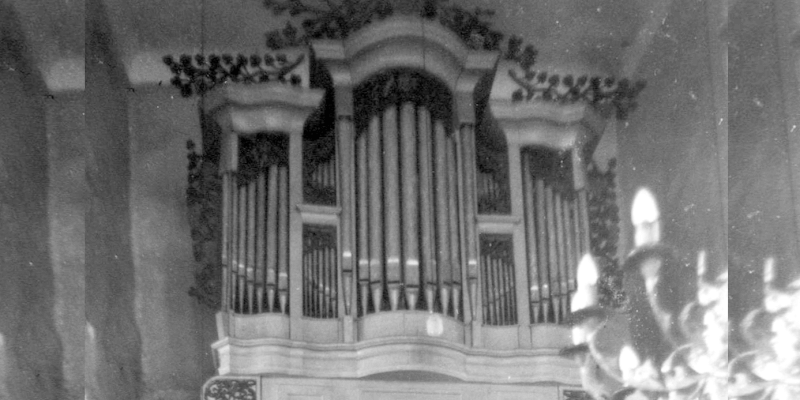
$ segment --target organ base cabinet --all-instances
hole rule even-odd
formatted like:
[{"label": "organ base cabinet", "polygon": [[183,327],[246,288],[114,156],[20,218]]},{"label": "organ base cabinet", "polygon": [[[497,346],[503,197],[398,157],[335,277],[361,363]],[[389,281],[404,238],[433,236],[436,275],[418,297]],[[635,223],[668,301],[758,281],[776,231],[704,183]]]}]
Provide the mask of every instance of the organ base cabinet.
[{"label": "organ base cabinet", "polygon": [[367,25],[342,40],[313,40],[308,48],[284,49],[296,77],[289,82],[228,83],[210,91],[204,104],[206,114],[217,123],[219,149],[222,309],[217,316],[219,340],[213,344],[218,373],[203,389],[206,400],[235,390],[256,393],[263,399],[576,399],[580,377],[573,361],[558,356],[559,349],[571,343],[569,327],[565,323],[575,285],[577,260],[590,248],[585,166],[605,126],[589,105],[512,100],[514,70],[521,64],[494,51],[475,48],[435,20],[410,16],[395,16]]},{"label": "organ base cabinet", "polygon": [[[212,394],[213,390],[219,392],[222,388],[239,390],[239,393],[258,393],[259,399],[282,400],[465,400],[589,400],[580,389],[574,386],[553,384],[520,386],[480,383],[468,383],[456,382],[450,377],[427,373],[396,372],[384,374],[373,379],[355,380],[244,376],[215,378],[208,382],[204,388],[204,394],[208,393],[202,400],[219,399]],[[245,399],[250,397],[234,397]]]}]

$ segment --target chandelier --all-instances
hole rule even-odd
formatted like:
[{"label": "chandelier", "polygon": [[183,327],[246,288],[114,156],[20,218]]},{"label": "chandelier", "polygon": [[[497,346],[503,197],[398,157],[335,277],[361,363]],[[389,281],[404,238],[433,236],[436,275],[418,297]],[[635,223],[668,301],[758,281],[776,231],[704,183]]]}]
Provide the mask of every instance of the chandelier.
[{"label": "chandelier", "polygon": [[[632,207],[632,220],[635,230],[635,248],[624,262],[624,287],[630,303],[629,310],[621,311],[599,305],[597,288],[598,268],[591,255],[585,255],[578,267],[578,287],[571,304],[574,345],[562,350],[562,355],[573,359],[579,364],[584,388],[596,399],[699,400],[739,399],[744,400],[779,400],[800,399],[800,278],[780,289],[774,280],[775,260],[771,258],[765,261],[763,305],[748,314],[740,328],[749,348],[728,362],[728,278],[727,265],[714,273],[708,268],[705,251],[698,252],[695,268],[685,267],[678,260],[672,247],[661,242],[661,224],[656,200],[648,190],[642,188],[635,197]],[[680,287],[690,289],[694,296],[680,296]]]}]

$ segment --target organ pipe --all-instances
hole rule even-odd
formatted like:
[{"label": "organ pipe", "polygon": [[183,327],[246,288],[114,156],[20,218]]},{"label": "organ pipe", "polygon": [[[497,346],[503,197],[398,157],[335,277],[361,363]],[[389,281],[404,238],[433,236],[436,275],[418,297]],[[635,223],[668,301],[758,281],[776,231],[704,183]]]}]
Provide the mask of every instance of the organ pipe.
[{"label": "organ pipe", "polygon": [[274,311],[274,304],[276,292],[277,260],[275,256],[277,249],[277,209],[278,191],[277,182],[278,180],[277,167],[274,163],[268,166],[268,173],[267,186],[268,184],[267,199],[266,236],[267,268],[266,280],[267,286],[267,308],[268,312]]},{"label": "organ pipe", "polygon": [[468,277],[470,305],[472,312],[476,313],[477,300],[478,294],[478,250],[475,215],[476,215],[477,200],[475,192],[475,162],[476,158],[475,149],[474,125],[470,124],[465,124],[461,126],[464,150],[464,176],[465,180],[464,185],[465,198],[464,205],[464,210],[466,230],[467,276]]},{"label": "organ pipe", "polygon": [[355,161],[352,117],[340,115],[337,120],[337,139],[338,151],[335,160],[339,160],[339,188],[340,198],[339,203],[342,207],[341,224],[341,259],[343,284],[344,309],[345,315],[351,315],[352,292],[355,257],[354,231],[355,217],[354,213],[355,197]]},{"label": "organ pipe", "polygon": [[231,192],[231,236],[229,248],[231,271],[230,307],[235,310],[238,303],[238,291],[239,293],[238,276],[239,265],[238,258],[238,223],[239,207],[237,183],[237,178],[235,174],[231,178],[230,190]]},{"label": "organ pipe", "polygon": [[289,226],[289,215],[288,217],[289,204],[288,167],[282,166],[278,168],[278,182],[277,195],[278,199],[276,212],[278,221],[277,250],[278,274],[278,290],[280,311],[284,314],[288,312],[288,283],[289,271],[288,248]]},{"label": "organ pipe", "polygon": [[399,292],[401,280],[400,247],[400,209],[399,174],[397,111],[396,106],[392,105],[385,110],[383,116],[383,155],[384,189],[386,194],[384,198],[385,208],[384,218],[386,237],[384,241],[386,254],[386,280],[389,292],[390,305],[391,311],[397,311],[399,303]]},{"label": "organ pipe", "polygon": [[549,282],[551,291],[551,301],[556,324],[560,322],[559,310],[560,308],[560,288],[558,282],[558,259],[556,239],[555,221],[554,198],[553,189],[549,186],[545,186],[545,199],[547,227],[548,255]]},{"label": "organ pipe", "polygon": [[436,277],[436,259],[433,247],[435,242],[433,215],[433,183],[431,178],[432,172],[432,157],[431,144],[432,132],[429,111],[424,107],[418,107],[418,131],[421,137],[420,144],[420,182],[421,240],[421,251],[423,268],[427,310],[432,313],[434,309],[435,290],[437,286]]},{"label": "organ pipe", "polygon": [[524,199],[526,240],[527,257],[528,267],[528,273],[530,288],[531,313],[533,322],[537,324],[539,320],[540,292],[538,273],[536,230],[534,216],[535,209],[534,207],[535,197],[529,155],[523,153],[522,160],[523,187]]},{"label": "organ pipe", "polygon": [[265,236],[266,192],[266,184],[264,172],[262,170],[257,176],[256,190],[257,194],[256,199],[256,240],[255,269],[256,267],[255,279],[257,291],[256,296],[257,312],[262,314],[264,307],[264,288],[266,271],[265,270]]},{"label": "organ pipe", "polygon": [[222,280],[223,295],[222,298],[222,310],[226,311],[230,309],[230,297],[231,293],[230,284],[230,271],[229,264],[230,258],[229,254],[230,248],[230,230],[233,225],[230,220],[231,216],[231,173],[223,170],[222,173],[223,201],[222,212],[222,245],[221,256],[223,269]]},{"label": "organ pipe", "polygon": [[369,216],[370,228],[369,232],[370,248],[370,278],[374,311],[380,311],[383,294],[383,227],[382,223],[383,213],[381,174],[380,118],[374,115],[370,121],[368,141],[369,151],[368,157],[369,163],[369,198],[370,208]]},{"label": "organ pipe", "polygon": [[[571,213],[572,217],[571,219],[573,235],[573,251],[577,254],[584,254],[580,246],[580,230],[578,213],[577,208],[577,199],[574,198],[570,205]],[[571,271],[573,272],[572,277],[570,284],[573,289],[576,287],[577,271],[577,265],[571,263],[572,267]]]},{"label": "organ pipe", "polygon": [[566,315],[567,292],[566,263],[566,254],[564,232],[564,226],[562,205],[560,193],[556,192],[554,196],[555,210],[556,228],[558,255],[558,261],[559,277],[558,281],[561,298],[560,299],[560,312],[562,316]]},{"label": "organ pipe", "polygon": [[248,313],[254,313],[255,289],[255,233],[256,219],[255,215],[256,211],[256,195],[255,190],[256,186],[256,182],[250,182],[246,185],[247,195],[247,211],[248,215],[247,222],[247,259],[246,273],[248,297]]},{"label": "organ pipe", "polygon": [[[576,268],[576,252],[573,246],[573,239],[575,232],[573,228],[571,210],[572,202],[566,197],[562,199],[563,203],[564,223],[565,229],[566,263],[566,271],[567,291],[571,294],[575,289],[575,276],[573,268]],[[567,296],[567,300],[570,300],[571,296]]]},{"label": "organ pipe", "polygon": [[587,193],[585,189],[578,190],[578,207],[580,218],[580,224],[582,235],[582,253],[587,253],[591,251],[589,231],[589,223],[588,208]]},{"label": "organ pipe", "polygon": [[362,314],[366,316],[368,309],[370,270],[369,240],[368,205],[368,190],[367,145],[366,133],[358,136],[356,141],[357,149],[358,181],[358,274]]},{"label": "organ pipe", "polygon": [[454,141],[452,137],[446,140],[447,166],[448,184],[447,188],[448,198],[448,207],[449,235],[450,241],[449,245],[452,286],[451,288],[452,294],[453,314],[457,319],[459,312],[459,299],[461,280],[460,255],[459,252],[459,234],[457,200],[457,185],[455,177],[456,165]]},{"label": "organ pipe", "polygon": [[417,173],[417,136],[423,133],[416,131],[414,104],[406,103],[402,105],[401,116],[401,131],[402,172],[403,182],[402,188],[403,202],[402,220],[403,224],[404,278],[407,304],[409,309],[415,310],[419,291],[420,277],[418,222],[419,212],[418,208],[419,200],[418,192],[419,186],[419,181]]},{"label": "organ pipe", "polygon": [[450,247],[449,224],[446,217],[449,215],[448,206],[448,182],[446,148],[446,134],[444,126],[441,121],[435,121],[434,125],[435,133],[435,170],[436,188],[435,192],[436,206],[436,214],[437,260],[437,265],[439,270],[440,286],[439,288],[441,305],[444,313],[447,314],[449,299],[449,289],[452,282],[452,272],[450,262],[449,245]]},{"label": "organ pipe", "polygon": [[247,198],[246,193],[246,186],[241,186],[237,187],[239,207],[238,214],[238,237],[237,258],[238,264],[237,268],[238,276],[238,303],[240,312],[244,314],[244,306],[246,286],[245,285],[246,280],[245,276],[246,270],[245,262],[246,238],[246,214],[247,216],[246,202]]},{"label": "organ pipe", "polygon": [[547,228],[545,208],[545,202],[546,195],[545,193],[544,182],[541,178],[537,178],[535,194],[536,196],[537,234],[539,255],[539,271],[541,280],[541,293],[543,301],[543,315],[545,323],[549,322],[550,301],[551,301],[550,287],[549,258],[548,253]]}]

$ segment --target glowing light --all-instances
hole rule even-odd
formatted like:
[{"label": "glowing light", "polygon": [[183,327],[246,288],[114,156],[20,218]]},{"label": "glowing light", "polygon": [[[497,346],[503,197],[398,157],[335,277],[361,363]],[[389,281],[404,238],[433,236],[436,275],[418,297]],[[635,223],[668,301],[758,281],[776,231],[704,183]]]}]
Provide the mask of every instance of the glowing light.
[{"label": "glowing light", "polygon": [[631,215],[633,225],[637,226],[658,221],[660,215],[655,198],[651,192],[647,189],[643,188],[638,191],[634,198],[632,206]]},{"label": "glowing light", "polygon": [[630,346],[626,344],[621,350],[619,358],[619,367],[623,374],[623,379],[627,381],[632,377],[634,371],[638,368],[641,363],[639,357],[634,349]]},{"label": "glowing light", "polygon": [[591,254],[586,253],[580,261],[577,271],[577,282],[579,287],[584,287],[594,285],[596,285],[599,275],[597,266]]},{"label": "glowing light", "polygon": [[635,228],[634,241],[636,246],[641,246],[660,242],[660,235],[661,231],[659,218],[660,214],[654,197],[650,191],[646,189],[641,189],[637,192],[632,205],[631,216],[632,222]]}]

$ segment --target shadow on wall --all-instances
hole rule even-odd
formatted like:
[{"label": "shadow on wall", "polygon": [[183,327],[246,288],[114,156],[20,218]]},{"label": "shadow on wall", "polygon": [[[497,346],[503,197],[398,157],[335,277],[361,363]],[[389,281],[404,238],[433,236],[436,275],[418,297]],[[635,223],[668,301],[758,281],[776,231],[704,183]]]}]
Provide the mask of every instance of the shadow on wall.
[{"label": "shadow on wall", "polygon": [[44,99],[45,90],[30,62],[25,59],[26,47],[16,11],[0,3],[0,85],[3,89],[0,93],[0,151],[0,272],[0,371],[0,398],[17,399],[66,399],[62,369],[63,351],[54,320],[54,275],[48,247],[49,225],[47,210],[48,162]]},{"label": "shadow on wall", "polygon": [[134,312],[135,288],[134,270],[131,252],[131,229],[128,182],[130,178],[129,163],[129,145],[126,98],[124,92],[126,78],[122,68],[115,64],[111,42],[111,29],[101,22],[108,21],[101,2],[89,2],[87,9],[87,55],[86,74],[91,77],[86,86],[87,112],[86,117],[88,153],[86,167],[86,177],[91,195],[89,208],[86,214],[86,280],[88,333],[95,333],[87,338],[88,353],[86,381],[90,384],[89,392],[95,394],[97,399],[138,399],[142,390],[141,339]]}]

